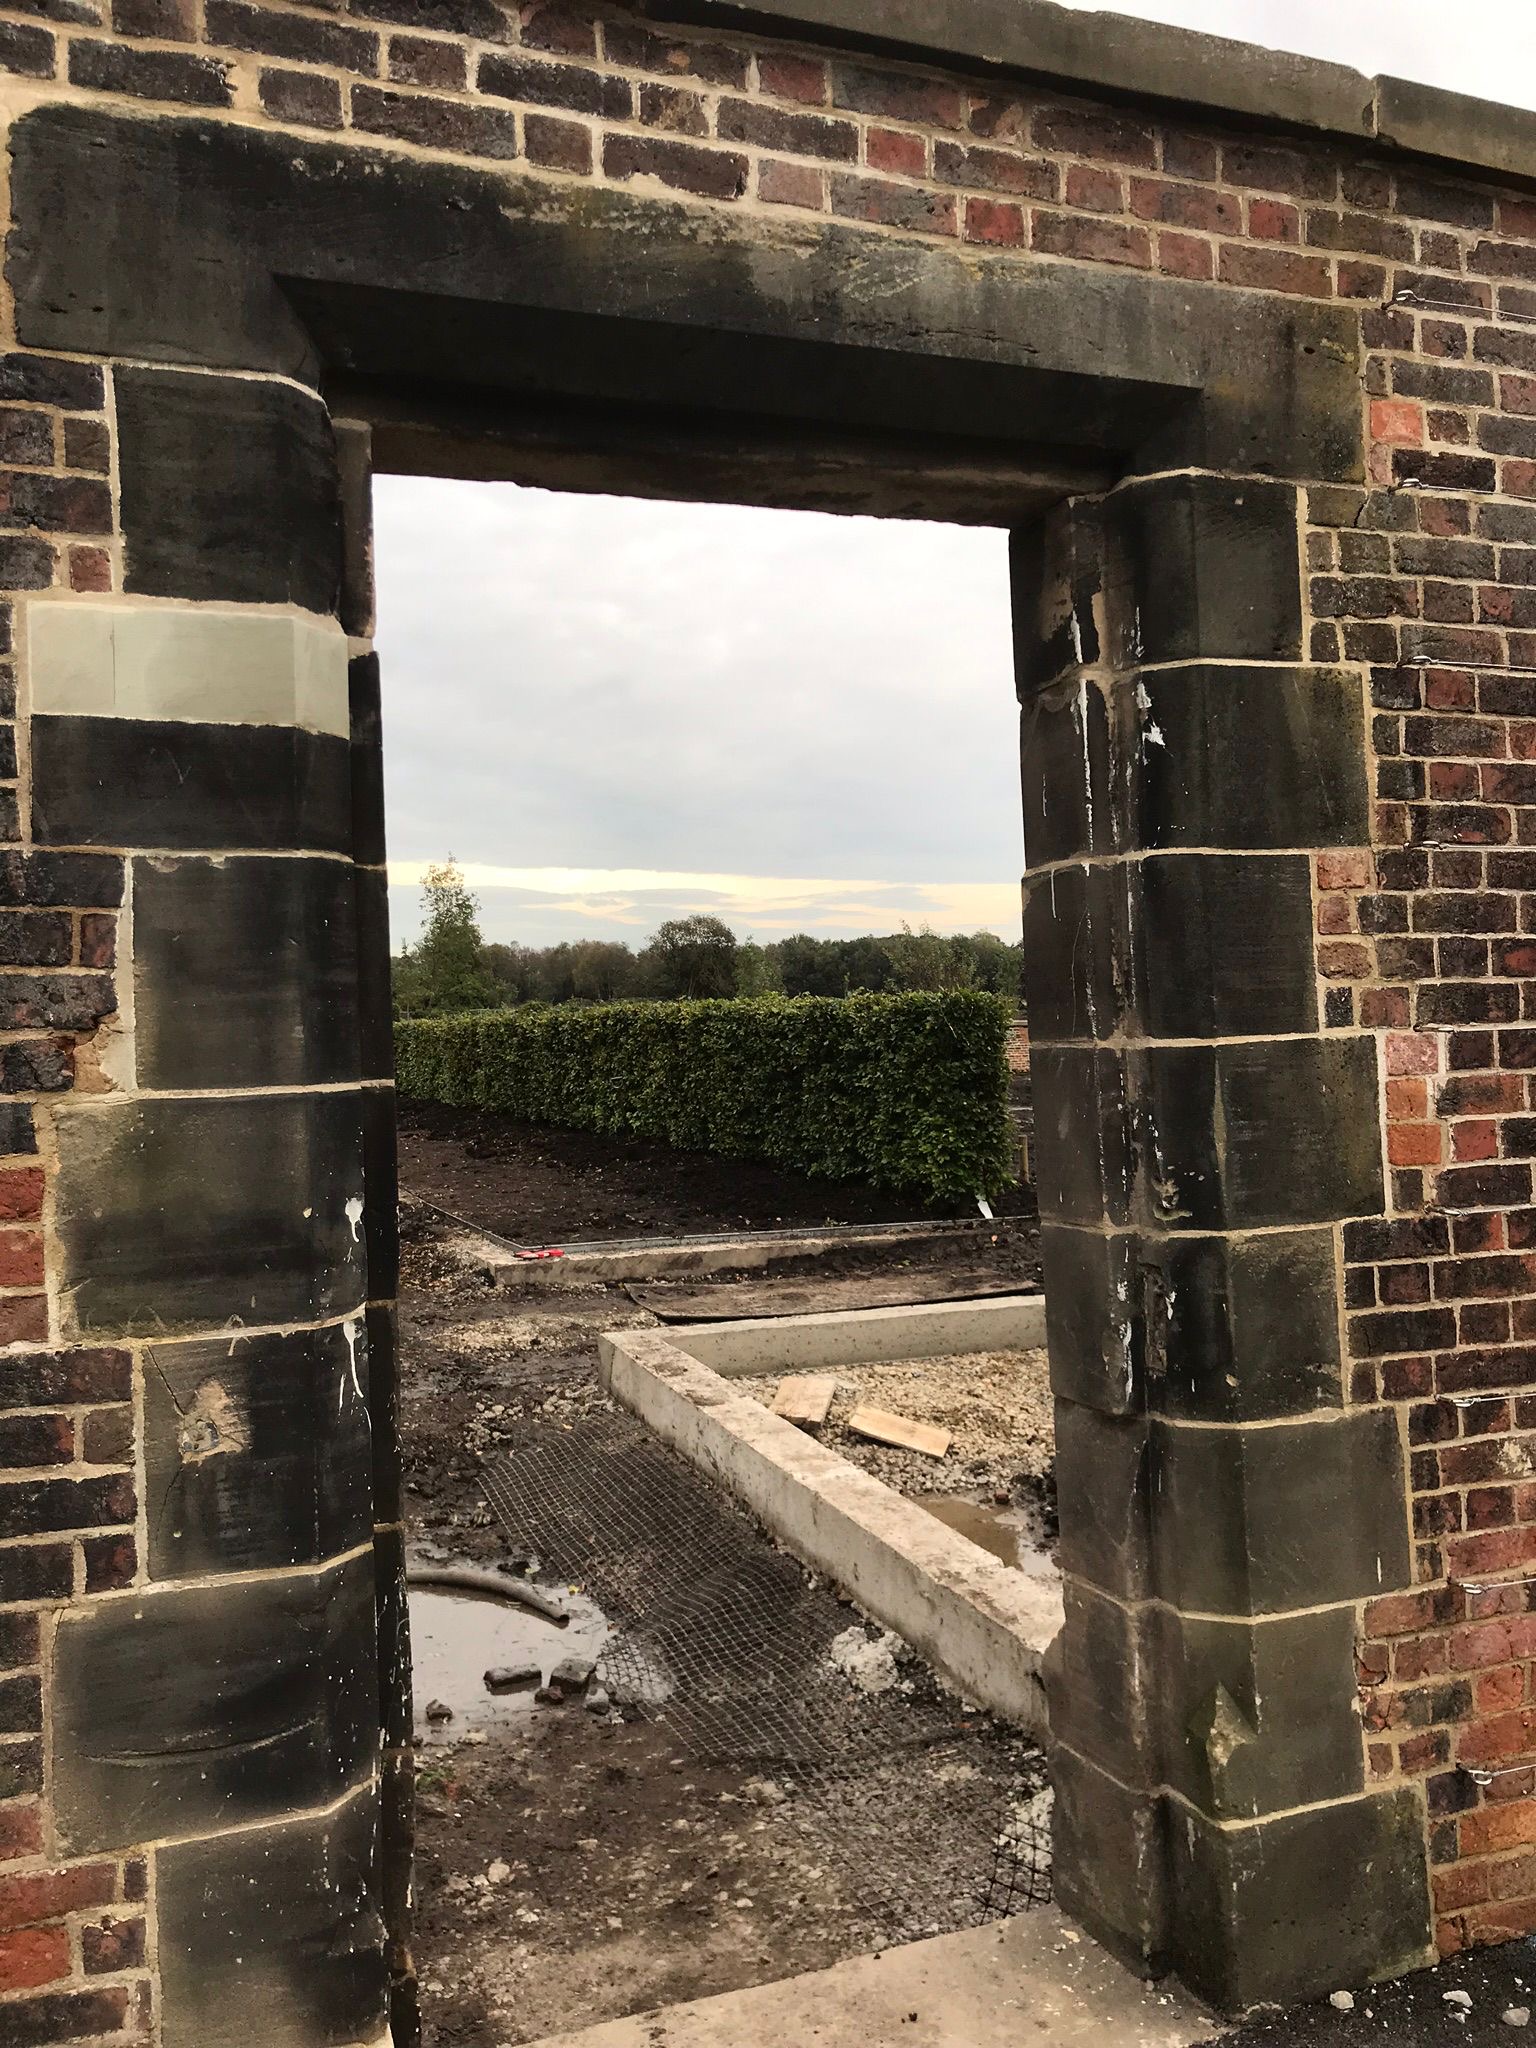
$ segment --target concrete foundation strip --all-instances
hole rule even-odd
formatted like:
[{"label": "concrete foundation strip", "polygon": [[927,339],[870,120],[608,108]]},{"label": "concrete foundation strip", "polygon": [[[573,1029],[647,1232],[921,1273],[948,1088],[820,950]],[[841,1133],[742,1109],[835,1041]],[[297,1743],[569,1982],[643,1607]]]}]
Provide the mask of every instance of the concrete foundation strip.
[{"label": "concrete foundation strip", "polygon": [[1042,1737],[1047,1725],[1040,1661],[1063,1621],[1060,1590],[1001,1563],[920,1507],[730,1385],[730,1374],[939,1356],[954,1351],[1033,1347],[1044,1341],[1044,1297],[1020,1296],[1003,1300],[689,1328],[684,1332],[622,1331],[600,1337],[601,1376],[610,1391],[672,1446],[737,1496],[802,1562],[823,1573],[873,1617],[902,1636],[964,1697]]}]

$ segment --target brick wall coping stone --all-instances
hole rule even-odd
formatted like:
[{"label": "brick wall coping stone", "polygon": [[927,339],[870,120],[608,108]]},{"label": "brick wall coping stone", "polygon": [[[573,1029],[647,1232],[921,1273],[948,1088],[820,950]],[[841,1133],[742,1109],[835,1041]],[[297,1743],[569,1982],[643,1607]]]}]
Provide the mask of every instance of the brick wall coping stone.
[{"label": "brick wall coping stone", "polygon": [[642,11],[658,19],[783,32],[901,55],[941,60],[1094,91],[1367,141],[1412,154],[1536,183],[1536,112],[1389,76],[1370,77],[1347,66],[1117,13],[1072,9],[1047,0],[734,0],[641,0]]}]

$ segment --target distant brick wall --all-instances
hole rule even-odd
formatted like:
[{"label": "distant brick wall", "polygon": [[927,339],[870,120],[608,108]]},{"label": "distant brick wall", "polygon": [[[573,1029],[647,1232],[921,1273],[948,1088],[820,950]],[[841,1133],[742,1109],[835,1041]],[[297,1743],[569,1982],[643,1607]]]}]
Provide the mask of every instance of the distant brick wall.
[{"label": "distant brick wall", "polygon": [[[1423,1785],[1443,1949],[1536,1928],[1536,886],[1536,204],[1528,195],[1330,142],[1280,139],[759,39],[665,30],[615,9],[496,0],[351,0],[351,5],[200,0],[62,0],[58,6],[0,5],[0,61],[11,115],[52,99],[268,129],[438,163],[529,172],[553,185],[650,189],[764,223],[824,215],[897,242],[961,244],[1010,265],[1047,257],[1188,282],[1191,297],[1225,289],[1337,303],[1358,312],[1369,485],[1312,489],[1300,532],[1311,658],[1366,674],[1374,703],[1375,844],[1317,854],[1313,872],[1321,998],[1330,1030],[1372,1036],[1380,1053],[1390,1214],[1343,1223],[1349,1400],[1397,1414],[1410,1442],[1419,1588],[1359,1608],[1362,1739],[1377,1783]],[[55,1615],[111,1588],[147,1584],[141,1342],[68,1348],[56,1286],[53,1103],[73,1088],[111,1093],[129,960],[113,956],[124,853],[37,845],[25,718],[0,725],[0,982],[0,1343],[0,1645],[0,1855],[17,1874],[0,1880],[0,2039],[146,2038],[157,2024],[140,1914],[154,1915],[137,1857],[69,1862],[46,1796],[40,1737]],[[13,350],[0,358],[0,587],[21,605],[32,595],[122,596],[125,570],[115,448],[122,364]],[[10,608],[0,615],[0,717],[16,714]]]}]

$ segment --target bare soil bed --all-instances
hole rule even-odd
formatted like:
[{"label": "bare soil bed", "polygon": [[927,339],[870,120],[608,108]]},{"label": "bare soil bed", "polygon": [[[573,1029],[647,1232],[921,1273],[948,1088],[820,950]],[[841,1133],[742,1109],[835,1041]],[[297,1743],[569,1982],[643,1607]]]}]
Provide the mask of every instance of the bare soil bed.
[{"label": "bare soil bed", "polygon": [[[817,1180],[766,1164],[673,1150],[657,1142],[529,1125],[492,1112],[459,1110],[438,1104],[401,1103],[399,1114],[401,1184],[424,1200],[516,1243],[539,1246],[644,1236],[909,1221],[922,1217],[976,1213],[973,1204],[929,1209],[917,1200],[856,1183]],[[1035,1207],[1027,1189],[1013,1187],[992,1205],[999,1216],[1031,1217]]]}]

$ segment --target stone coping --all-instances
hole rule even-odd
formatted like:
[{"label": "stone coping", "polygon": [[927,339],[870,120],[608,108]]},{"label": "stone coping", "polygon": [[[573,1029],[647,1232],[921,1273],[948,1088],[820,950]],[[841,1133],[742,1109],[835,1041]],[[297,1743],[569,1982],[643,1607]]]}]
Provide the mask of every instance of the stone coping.
[{"label": "stone coping", "polygon": [[796,35],[971,70],[994,71],[1048,82],[1074,92],[1167,103],[1207,115],[1349,138],[1482,172],[1536,183],[1536,112],[1385,75],[1369,77],[1346,66],[1118,13],[1067,8],[1051,0],[640,0],[645,12],[657,18]]}]

